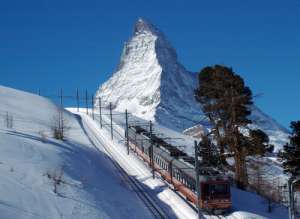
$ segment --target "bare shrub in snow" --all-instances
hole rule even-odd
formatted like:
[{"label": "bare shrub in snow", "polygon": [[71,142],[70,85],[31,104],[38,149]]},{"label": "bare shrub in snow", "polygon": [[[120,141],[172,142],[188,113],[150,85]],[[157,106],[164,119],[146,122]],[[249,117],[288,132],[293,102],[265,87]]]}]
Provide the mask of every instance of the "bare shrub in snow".
[{"label": "bare shrub in snow", "polygon": [[56,195],[58,192],[58,186],[62,184],[63,182],[64,184],[63,177],[63,173],[64,175],[63,168],[59,168],[61,169],[57,169],[52,172],[50,171],[49,170],[46,174],[49,180],[50,179],[52,182],[54,187],[53,191]]},{"label": "bare shrub in snow", "polygon": [[64,118],[63,114],[63,110],[58,108],[57,113],[54,117],[53,116],[51,128],[52,132],[54,138],[60,140],[64,140],[66,136],[69,129],[70,129],[68,126],[68,121]]},{"label": "bare shrub in snow", "polygon": [[9,114],[9,112],[6,112],[4,123],[5,121],[5,124],[6,128],[11,129],[13,128],[13,115]]}]

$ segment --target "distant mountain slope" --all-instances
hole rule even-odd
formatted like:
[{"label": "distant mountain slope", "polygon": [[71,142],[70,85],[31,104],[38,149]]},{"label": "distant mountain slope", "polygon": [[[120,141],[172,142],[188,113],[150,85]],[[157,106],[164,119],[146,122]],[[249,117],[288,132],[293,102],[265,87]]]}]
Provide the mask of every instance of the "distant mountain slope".
[{"label": "distant mountain slope", "polygon": [[[121,57],[120,63],[117,70],[108,81],[101,85],[95,96],[102,98],[102,103],[107,106],[111,101],[116,111],[123,111],[127,109],[136,116],[146,119],[155,121],[164,126],[178,131],[182,131],[190,127],[200,124],[207,128],[209,127],[209,123],[201,110],[199,103],[195,101],[194,94],[194,90],[197,86],[196,74],[188,71],[179,63],[176,53],[162,32],[157,29],[154,25],[140,18],[135,25],[134,29],[134,33],[129,42],[125,43]],[[287,131],[263,113],[255,106],[252,116],[257,120],[256,126],[263,128],[270,136],[273,142],[278,146],[287,140]]]}]

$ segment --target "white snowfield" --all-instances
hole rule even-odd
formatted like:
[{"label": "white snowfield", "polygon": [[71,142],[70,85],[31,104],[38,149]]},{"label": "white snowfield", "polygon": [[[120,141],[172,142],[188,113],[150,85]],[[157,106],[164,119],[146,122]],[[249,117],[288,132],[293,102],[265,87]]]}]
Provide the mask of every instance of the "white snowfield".
[{"label": "white snowfield", "polygon": [[[70,111],[79,114],[82,118],[87,131],[97,144],[100,150],[108,150],[115,161],[119,163],[129,175],[134,176],[142,183],[147,186],[153,199],[158,200],[161,204],[161,208],[172,218],[197,218],[196,212],[184,202],[177,193],[176,195],[158,175],[156,175],[156,179],[152,179],[152,174],[148,166],[131,151],[130,150],[130,155],[127,155],[127,150],[120,136],[124,133],[124,115],[117,112],[113,111],[113,126],[116,131],[114,131],[114,140],[111,140],[110,127],[109,112],[103,109],[102,121],[104,125],[102,129],[100,129],[99,118],[99,114],[95,113],[95,120],[85,114],[86,110],[82,108],[81,112],[77,113],[75,108],[69,108]],[[261,197],[255,194],[232,188],[233,210],[228,216],[213,216],[203,212],[202,213],[203,218],[254,219],[270,218],[271,219],[283,219],[288,218],[287,209],[281,206],[275,206],[271,214],[267,212],[267,202]],[[154,132],[163,132],[166,136],[179,137],[179,138],[183,136],[182,134],[168,129],[157,124],[154,124]],[[128,121],[142,122],[146,122],[131,115]],[[185,141],[189,142],[193,139],[187,138],[178,140]]]},{"label": "white snowfield", "polygon": [[[124,181],[116,168],[106,154],[96,150],[82,129],[78,118],[65,110],[64,115],[70,128],[68,132],[66,142],[58,141],[52,138],[50,129],[53,117],[57,116],[57,108],[51,101],[35,95],[0,86],[0,215],[0,219],[55,219],[70,218],[74,219],[125,218],[138,218],[152,219],[153,217],[144,205],[131,190]],[[53,180],[46,175],[58,175],[62,172],[62,182],[57,189],[57,194],[55,194]],[[13,116],[13,128],[6,128],[6,112]]]},{"label": "white snowfield", "polygon": [[[101,130],[99,127],[99,123],[94,121],[88,116],[83,113],[78,113],[82,118],[84,127],[88,134],[99,149],[110,156],[125,170],[127,174],[134,177],[141,183],[145,185],[143,189],[147,190],[152,199],[154,199],[160,208],[162,208],[164,212],[166,212],[167,217],[172,218],[181,218],[185,219],[192,218],[196,218],[196,212],[180,197],[172,190],[160,179],[153,179],[150,171],[146,164],[135,155],[131,150],[130,155],[127,155],[127,151],[125,147],[124,148],[124,143],[119,136],[115,135],[115,140],[112,141],[111,139],[109,130],[105,128]],[[120,133],[124,133],[124,130],[119,129]],[[107,121],[107,117],[103,119]],[[75,113],[77,111],[71,110]]]},{"label": "white snowfield", "polygon": [[[149,209],[138,195],[136,190],[131,184],[116,164],[120,165],[128,175],[138,181],[144,190],[168,218],[177,218],[190,219],[197,218],[197,213],[160,178],[152,179],[150,171],[146,165],[130,151],[129,157],[122,142],[116,134],[113,142],[110,138],[109,127],[99,129],[99,120],[93,121],[90,116],[79,113],[75,115],[70,112],[64,111],[63,116],[66,120],[69,127],[66,141],[60,141],[53,139],[51,133],[51,127],[53,123],[53,118],[57,117],[58,109],[52,102],[42,97],[24,92],[0,86],[0,219],[47,219],[76,218],[80,219],[107,218],[126,218],[149,219],[154,217]],[[231,219],[244,218],[266,218],[283,219],[287,218],[287,210],[283,207],[275,208],[271,214],[267,213],[266,204],[262,198],[254,194],[237,190],[232,188],[233,200],[233,212],[225,218]],[[57,187],[57,193],[54,193],[53,177],[62,174],[62,182]],[[12,128],[7,127],[7,114],[12,118]],[[123,128],[114,121],[115,127],[120,133],[124,132]],[[205,214],[203,218],[223,218]],[[104,115],[104,120],[108,122],[109,117]]]},{"label": "white snowfield", "polygon": [[[196,74],[185,69],[178,60],[176,52],[163,33],[150,23],[140,18],[135,25],[133,36],[125,44],[117,71],[112,74],[111,78],[101,85],[95,96],[102,98],[102,103],[105,107],[111,102],[115,110],[122,112],[126,109],[135,115],[143,119],[155,121],[164,126],[177,131],[182,131],[186,129],[200,124],[205,128],[211,128],[208,120],[202,111],[199,103],[195,100],[194,91],[198,86]],[[288,131],[271,118],[262,112],[258,107],[253,106],[251,118],[255,123],[250,127],[263,129],[269,135],[271,143],[275,145],[275,150],[279,151],[288,140]],[[98,100],[95,105],[98,106]]]}]

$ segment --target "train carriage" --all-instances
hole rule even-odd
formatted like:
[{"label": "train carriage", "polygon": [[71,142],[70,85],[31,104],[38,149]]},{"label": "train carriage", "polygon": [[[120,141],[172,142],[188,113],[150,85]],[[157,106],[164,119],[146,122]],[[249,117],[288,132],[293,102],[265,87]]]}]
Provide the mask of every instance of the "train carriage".
[{"label": "train carriage", "polygon": [[[151,147],[150,137],[148,131],[138,126],[130,126],[128,130],[128,135],[130,146],[133,150],[135,150],[140,157],[150,165],[151,161],[151,149],[153,149],[153,153],[154,169],[169,183],[173,185],[174,189],[181,193],[188,200],[194,204],[197,203],[195,172],[194,167],[194,159],[187,156],[188,155],[177,148],[167,143],[162,139],[152,135],[152,141],[153,147]],[[200,192],[199,196],[200,200],[199,204],[201,208],[207,211],[218,213],[222,213],[230,210],[231,206],[230,184],[229,179],[212,168],[202,167],[200,170]]]}]

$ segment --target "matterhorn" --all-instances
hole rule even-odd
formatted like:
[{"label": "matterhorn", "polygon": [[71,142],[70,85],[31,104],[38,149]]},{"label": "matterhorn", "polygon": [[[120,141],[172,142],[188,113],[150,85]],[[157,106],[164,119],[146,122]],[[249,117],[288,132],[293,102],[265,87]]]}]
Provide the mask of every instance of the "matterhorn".
[{"label": "matterhorn", "polygon": [[[159,124],[177,131],[182,131],[193,126],[209,128],[209,124],[202,111],[200,104],[194,99],[194,90],[198,85],[197,74],[186,70],[183,65],[179,63],[175,49],[171,45],[163,33],[151,23],[141,18],[135,23],[133,34],[129,41],[125,43],[118,68],[113,74],[110,79],[100,86],[95,96],[98,100],[100,96],[104,107],[111,103],[115,111],[123,112],[127,109],[131,113],[136,116],[147,120],[151,120]],[[254,106],[252,116],[257,122],[253,125],[259,127],[269,134],[271,142],[277,145],[281,144],[283,139],[287,138],[287,131],[273,120],[263,113],[256,107]]]}]

